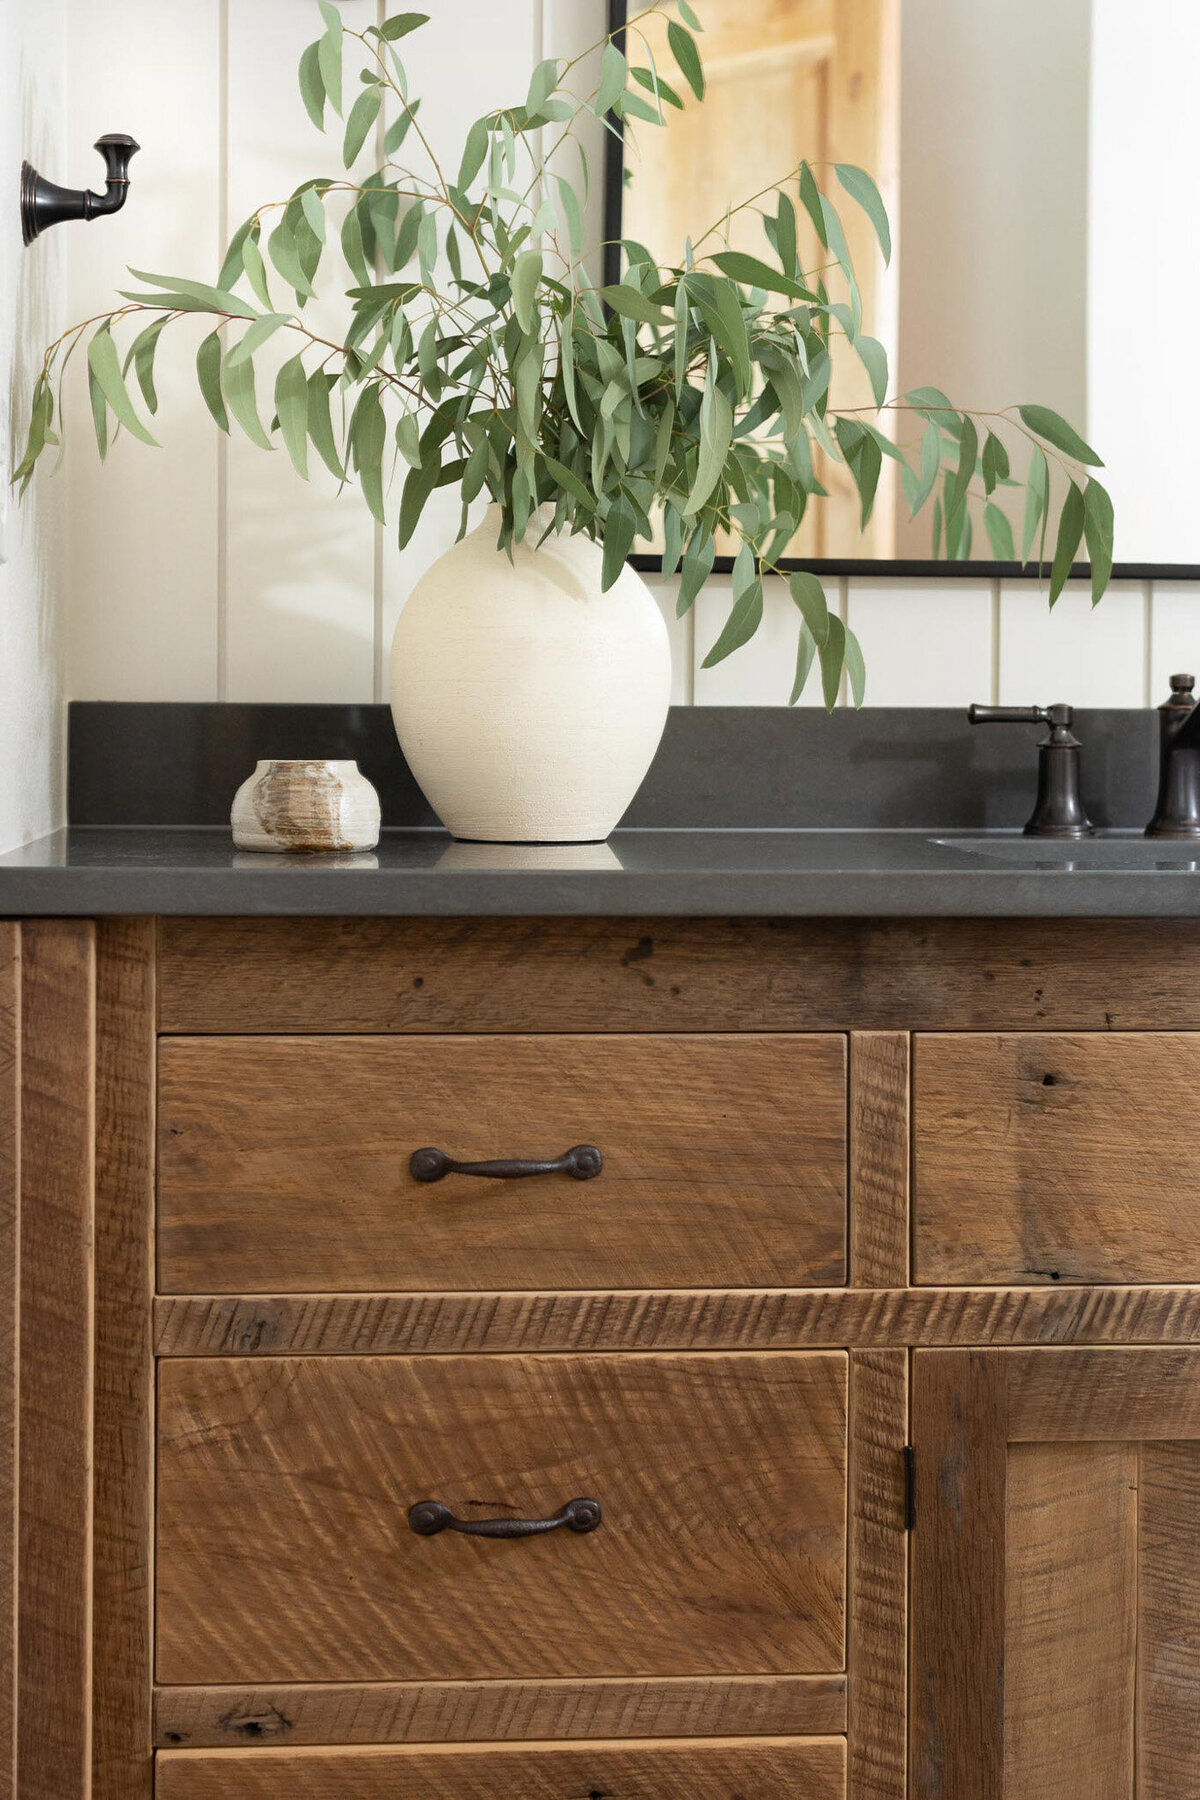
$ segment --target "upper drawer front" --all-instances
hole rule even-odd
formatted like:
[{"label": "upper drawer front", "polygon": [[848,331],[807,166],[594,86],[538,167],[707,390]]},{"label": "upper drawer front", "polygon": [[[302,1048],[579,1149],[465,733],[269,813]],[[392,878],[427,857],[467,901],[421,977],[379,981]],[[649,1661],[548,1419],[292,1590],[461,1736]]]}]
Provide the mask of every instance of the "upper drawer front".
[{"label": "upper drawer front", "polygon": [[1197,1204],[1197,1128],[1200,1123],[1200,1034],[1110,1034],[918,1035],[914,1049],[914,1195],[915,1279],[922,1284],[1179,1281],[1200,1277],[1200,1208]]},{"label": "upper drawer front", "polygon": [[[845,1276],[846,1054],[841,1036],[741,1035],[712,1037],[168,1038],[160,1043],[160,1284],[164,1292],[456,1290],[838,1284]],[[512,1181],[451,1174],[436,1182],[415,1181],[408,1166],[413,1150],[434,1145],[456,1159],[553,1158],[579,1143],[599,1147],[604,1169],[591,1181],[560,1173]]]},{"label": "upper drawer front", "polygon": [[577,1800],[589,1796],[609,1796],[617,1800],[731,1800],[845,1800],[845,1745],[843,1739],[742,1740],[627,1745],[610,1743],[558,1746],[291,1752],[267,1750],[223,1754],[170,1752],[159,1755],[155,1790],[158,1800]]},{"label": "upper drawer front", "polygon": [[[158,1679],[190,1684],[822,1673],[843,1667],[846,1416],[846,1356],[826,1352],[777,1354],[181,1360],[160,1364],[158,1494]],[[411,1530],[409,1508],[436,1501],[460,1520],[551,1518],[576,1498],[599,1502],[601,1525],[585,1534],[566,1528],[513,1540]]]}]

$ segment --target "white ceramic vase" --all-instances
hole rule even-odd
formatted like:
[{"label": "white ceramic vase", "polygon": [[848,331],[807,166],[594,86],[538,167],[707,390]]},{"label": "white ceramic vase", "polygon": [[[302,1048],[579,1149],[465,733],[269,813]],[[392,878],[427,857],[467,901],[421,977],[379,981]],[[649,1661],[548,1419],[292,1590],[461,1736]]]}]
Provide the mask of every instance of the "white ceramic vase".
[{"label": "white ceramic vase", "polygon": [[583,536],[556,535],[537,548],[537,522],[510,559],[496,548],[500,508],[491,505],[482,523],[434,563],[413,589],[400,615],[391,652],[391,701],[396,730],[408,764],[435,811],[454,837],[470,840],[539,843],[598,841],[608,837],[637,791],[659,744],[670,699],[670,646],[662,614],[639,574],[627,566],[608,593],[601,593],[601,548]]}]

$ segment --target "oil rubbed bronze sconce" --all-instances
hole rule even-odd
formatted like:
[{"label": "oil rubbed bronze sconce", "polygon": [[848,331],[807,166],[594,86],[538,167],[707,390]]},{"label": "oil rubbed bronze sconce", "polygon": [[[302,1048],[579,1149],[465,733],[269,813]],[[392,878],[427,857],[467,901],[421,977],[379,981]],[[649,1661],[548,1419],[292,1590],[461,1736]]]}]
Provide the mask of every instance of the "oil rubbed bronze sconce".
[{"label": "oil rubbed bronze sconce", "polygon": [[26,161],[21,164],[20,205],[23,241],[27,247],[49,226],[72,219],[90,219],[118,211],[124,204],[129,185],[129,162],[140,146],[130,135],[114,133],[102,136],[94,146],[104,159],[106,170],[106,185],[104,195],[88,190],[72,190],[61,187],[42,176]]}]

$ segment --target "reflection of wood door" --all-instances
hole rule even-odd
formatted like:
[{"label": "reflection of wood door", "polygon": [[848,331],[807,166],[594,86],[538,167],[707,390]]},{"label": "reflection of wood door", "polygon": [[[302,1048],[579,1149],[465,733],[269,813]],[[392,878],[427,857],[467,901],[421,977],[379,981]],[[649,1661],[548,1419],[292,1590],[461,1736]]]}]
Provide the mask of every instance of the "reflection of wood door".
[{"label": "reflection of wood door", "polygon": [[912,1421],[916,1463],[911,1710],[913,1800],[1159,1800],[1185,1800],[1200,1793],[1200,1348],[1116,1348],[917,1352]]},{"label": "reflection of wood door", "polygon": [[[682,114],[668,107],[666,129],[634,127],[627,157],[624,234],[646,244],[661,262],[682,262],[684,240],[718,227],[698,250],[719,248],[726,208],[786,179],[806,158],[840,207],[862,292],[865,331],[882,339],[894,361],[896,309],[892,276],[884,267],[870,226],[837,185],[830,164],[842,160],[868,169],[879,183],[896,226],[899,66],[898,0],[702,0],[697,9],[705,29],[699,41],[708,87],[702,107],[693,102],[673,66],[663,15],[644,19],[630,34],[627,50],[632,61],[646,63],[644,32],[658,68],[689,100]],[[892,465],[882,476],[876,510],[864,536],[852,483],[844,467],[821,468],[831,497],[813,509],[792,549],[811,556],[894,555]],[[870,404],[870,383],[848,344],[835,344],[833,397],[843,407]],[[734,247],[769,256],[757,210],[746,210],[730,219],[729,238]],[[801,240],[806,267],[816,268],[825,258],[811,229]]]}]

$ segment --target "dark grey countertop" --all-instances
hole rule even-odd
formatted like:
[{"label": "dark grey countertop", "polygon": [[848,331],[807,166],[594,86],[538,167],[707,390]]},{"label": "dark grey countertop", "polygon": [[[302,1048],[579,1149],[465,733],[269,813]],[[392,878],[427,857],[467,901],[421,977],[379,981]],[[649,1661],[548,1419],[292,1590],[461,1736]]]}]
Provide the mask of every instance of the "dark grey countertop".
[{"label": "dark grey countertop", "polygon": [[340,857],[263,855],[234,851],[227,828],[85,826],[62,831],[0,857],[0,914],[9,916],[143,914],[208,915],[540,915],[1155,917],[1200,915],[1200,846],[1149,843],[1134,833],[1108,833],[1075,846],[1040,843],[1010,832],[934,834],[927,830],[620,829],[606,844],[541,847],[457,843],[437,829],[388,830],[373,853]]}]

